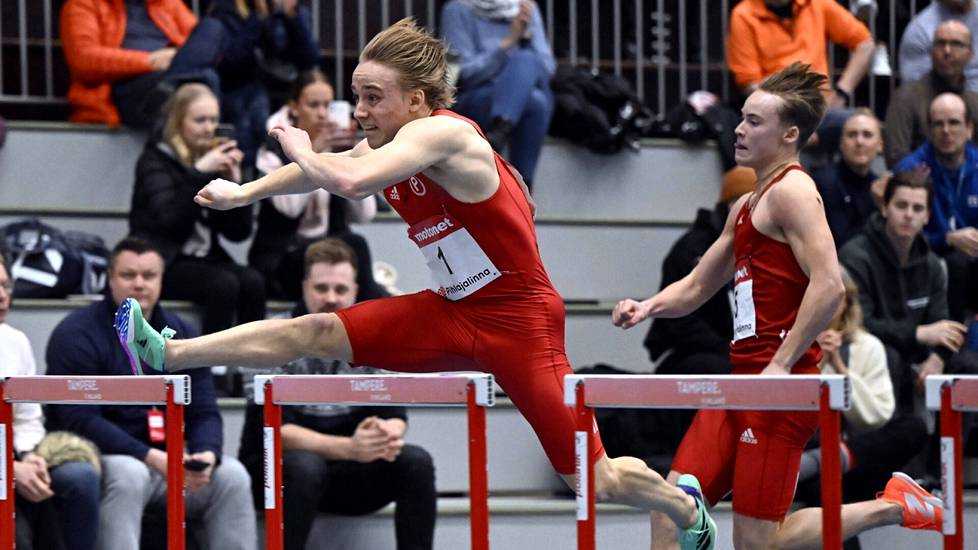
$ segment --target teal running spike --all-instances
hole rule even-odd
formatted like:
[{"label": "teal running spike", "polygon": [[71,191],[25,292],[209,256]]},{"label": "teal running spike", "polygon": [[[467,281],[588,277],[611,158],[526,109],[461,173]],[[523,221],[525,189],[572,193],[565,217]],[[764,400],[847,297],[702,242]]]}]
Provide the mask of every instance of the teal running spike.
[{"label": "teal running spike", "polygon": [[175,331],[166,326],[161,333],[153,329],[143,317],[139,303],[134,298],[127,298],[120,304],[115,317],[115,329],[120,342],[127,356],[134,375],[145,375],[144,366],[157,373],[165,373],[164,362],[165,341],[175,336]]}]

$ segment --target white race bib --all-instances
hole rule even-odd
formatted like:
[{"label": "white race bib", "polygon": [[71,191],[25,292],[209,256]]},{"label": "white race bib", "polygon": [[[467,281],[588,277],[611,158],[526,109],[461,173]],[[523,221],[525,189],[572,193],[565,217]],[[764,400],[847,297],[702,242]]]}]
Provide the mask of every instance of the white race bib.
[{"label": "white race bib", "polygon": [[745,262],[737,267],[734,279],[734,301],[735,305],[733,335],[733,341],[736,342],[742,339],[755,336],[756,332],[756,320],[752,289],[753,283],[750,271],[749,264]]},{"label": "white race bib", "polygon": [[482,288],[501,275],[499,271],[467,230],[449,214],[430,217],[408,228],[409,238],[418,245],[425,258],[433,279],[432,290],[453,301],[462,299]]}]

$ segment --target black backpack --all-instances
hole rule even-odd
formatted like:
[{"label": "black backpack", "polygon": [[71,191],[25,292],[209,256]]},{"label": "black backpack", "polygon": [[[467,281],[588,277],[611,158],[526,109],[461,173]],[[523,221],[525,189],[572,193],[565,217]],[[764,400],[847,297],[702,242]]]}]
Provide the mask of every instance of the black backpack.
[{"label": "black backpack", "polygon": [[63,298],[72,293],[98,293],[104,288],[108,257],[108,251],[100,237],[81,232],[64,232],[35,218],[31,218],[0,227],[0,235],[10,258],[11,276],[14,280],[14,296],[20,298]]},{"label": "black backpack", "polygon": [[597,153],[608,154],[616,153],[626,147],[637,150],[639,146],[639,140],[653,119],[652,113],[645,107],[624,78],[579,67],[559,66],[551,82],[555,105],[550,127],[549,134],[580,144]]}]

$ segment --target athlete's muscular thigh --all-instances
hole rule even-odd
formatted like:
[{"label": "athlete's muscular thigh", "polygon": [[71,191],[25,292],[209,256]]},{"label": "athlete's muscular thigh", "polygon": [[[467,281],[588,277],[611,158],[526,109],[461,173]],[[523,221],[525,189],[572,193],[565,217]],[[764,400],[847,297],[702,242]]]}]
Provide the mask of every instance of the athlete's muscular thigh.
[{"label": "athlete's muscular thigh", "polygon": [[475,329],[460,302],[452,302],[428,291],[367,301],[337,312],[344,326],[352,351],[352,363],[401,372],[430,372],[466,370],[481,370],[472,358]]}]

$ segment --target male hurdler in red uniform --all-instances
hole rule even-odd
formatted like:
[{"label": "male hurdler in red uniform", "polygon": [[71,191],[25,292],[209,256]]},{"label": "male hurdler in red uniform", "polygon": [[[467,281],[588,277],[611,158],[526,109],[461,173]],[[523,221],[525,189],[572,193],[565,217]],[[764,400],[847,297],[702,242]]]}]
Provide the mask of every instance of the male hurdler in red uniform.
[{"label": "male hurdler in red uniform", "polygon": [[[690,314],[733,278],[735,299],[734,337],[729,351],[734,374],[778,375],[819,373],[820,351],[815,339],[836,313],[844,292],[833,241],[814,181],[800,168],[798,151],[819,125],[825,110],[825,77],[797,63],[766,79],[744,104],[742,121],[736,129],[736,159],[739,165],[753,168],[757,176],[756,190],[734,203],[722,233],[690,274],[645,301],[623,300],[613,310],[613,323],[626,329],[650,317],[676,317]],[[807,508],[785,518],[795,492],[801,453],[817,427],[817,411],[745,411],[705,410],[698,412],[675,457],[668,479],[674,482],[691,473],[701,481],[705,498],[713,504],[733,490],[734,544],[737,549],[821,548],[821,510]],[[941,528],[941,503],[902,473],[896,473],[878,500],[843,506],[843,535],[846,539],[872,527],[893,524],[937,530]],[[654,534],[670,529],[670,520],[655,512],[652,517]],[[652,547],[664,549],[674,546],[668,537],[655,536]]]},{"label": "male hurdler in red uniform", "polygon": [[[534,429],[556,470],[574,487],[574,415],[563,403],[563,377],[571,372],[564,349],[564,307],[540,260],[533,221],[533,207],[519,175],[493,151],[474,123],[445,109],[453,103],[453,88],[448,84],[444,45],[405,19],[377,35],[365,48],[352,78],[357,118],[367,138],[346,154],[313,153],[307,133],[293,127],[276,127],[271,131],[293,163],[245,185],[214,179],[197,194],[196,202],[217,209],[241,207],[272,195],[307,192],[319,188],[355,200],[380,191],[408,224],[408,238],[422,251],[435,282],[431,291],[364,302],[336,313],[250,323],[199,338],[168,341],[144,322],[134,300],[120,304],[116,328],[134,366],[174,371],[217,364],[276,366],[303,356],[331,358],[396,371],[478,370],[492,373]],[[608,458],[599,443],[594,474],[597,498],[664,513],[680,527],[677,540],[684,550],[712,549],[716,531],[693,477],[672,486],[637,458]]]}]

